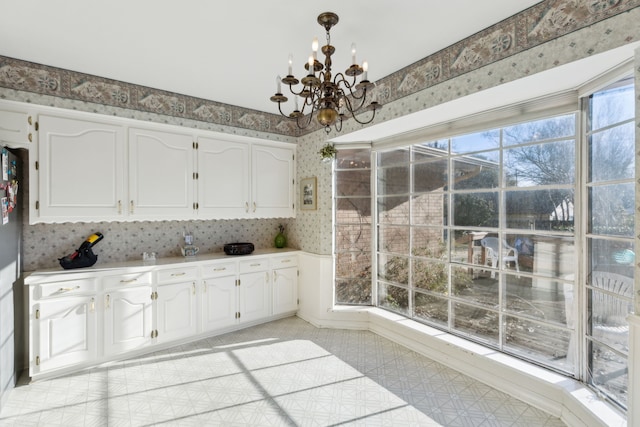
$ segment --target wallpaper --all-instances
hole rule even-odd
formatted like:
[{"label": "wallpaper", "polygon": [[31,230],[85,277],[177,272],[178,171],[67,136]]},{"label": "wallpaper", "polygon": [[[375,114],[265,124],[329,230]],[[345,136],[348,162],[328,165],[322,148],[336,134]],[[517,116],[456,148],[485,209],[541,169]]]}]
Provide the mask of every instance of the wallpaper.
[{"label": "wallpaper", "polygon": [[[106,238],[95,248],[101,259],[114,260],[136,259],[145,251],[157,251],[160,256],[175,254],[183,232],[188,225],[193,230],[202,251],[217,251],[228,241],[248,240],[260,247],[272,247],[278,223],[285,223],[288,246],[319,254],[332,254],[332,164],[322,163],[317,152],[324,143],[335,134],[319,129],[299,134],[278,116],[151,89],[0,56],[0,98],[231,133],[267,139],[297,143],[297,180],[316,176],[318,184],[318,207],[312,211],[298,211],[296,218],[285,221],[261,220],[35,225],[24,225],[25,270],[56,266],[58,258],[73,250],[92,231],[102,231]],[[378,99],[384,106],[372,125],[386,121],[451,100],[640,40],[640,0],[547,0],[378,81],[376,90]],[[362,125],[347,120],[342,133],[361,129]]]},{"label": "wallpaper", "polygon": [[[640,0],[547,0],[540,3],[398,71],[377,81],[376,95],[379,102],[387,104],[516,54],[634,8],[640,5]],[[175,118],[188,119],[234,127],[290,136],[298,136],[320,129],[317,124],[302,131],[291,121],[277,114],[271,114],[132,84],[0,56],[0,86],[35,93],[169,116]],[[483,85],[476,85],[476,89],[482,89]]]}]

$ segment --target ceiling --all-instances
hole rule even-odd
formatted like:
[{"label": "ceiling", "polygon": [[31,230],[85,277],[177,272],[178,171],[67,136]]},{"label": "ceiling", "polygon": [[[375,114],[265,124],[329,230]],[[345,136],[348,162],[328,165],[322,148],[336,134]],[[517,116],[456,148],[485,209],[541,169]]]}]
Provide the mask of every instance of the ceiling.
[{"label": "ceiling", "polygon": [[294,75],[301,77],[304,63],[309,56],[313,37],[325,44],[324,29],[315,21],[320,12],[331,11],[339,14],[340,22],[331,30],[332,42],[336,49],[334,56],[334,73],[351,65],[350,48],[352,41],[357,44],[357,62],[369,61],[369,80],[375,81],[535,4],[541,0],[449,0],[445,2],[418,0],[326,0],[320,3],[297,0],[236,0],[223,3],[203,0],[109,0],[67,0],[60,2],[41,0],[6,0],[3,4],[0,20],[0,55],[48,65],[271,113],[277,113],[276,105],[268,99],[276,90],[276,75],[286,75],[288,55],[294,56]]}]

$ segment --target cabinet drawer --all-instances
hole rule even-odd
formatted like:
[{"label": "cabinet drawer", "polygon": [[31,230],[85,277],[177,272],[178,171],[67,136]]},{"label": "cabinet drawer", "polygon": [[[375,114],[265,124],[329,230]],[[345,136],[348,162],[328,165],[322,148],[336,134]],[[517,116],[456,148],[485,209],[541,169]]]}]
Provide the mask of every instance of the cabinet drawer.
[{"label": "cabinet drawer", "polygon": [[96,281],[93,279],[83,279],[79,280],[73,280],[56,282],[38,285],[36,294],[36,298],[45,298],[66,296],[79,294],[96,293]]},{"label": "cabinet drawer", "polygon": [[290,267],[294,267],[298,265],[298,259],[297,255],[290,255],[288,256],[280,256],[271,258],[271,268],[274,269],[285,268]]},{"label": "cabinet drawer", "polygon": [[147,285],[152,283],[152,272],[143,272],[141,273],[132,273],[113,276],[108,276],[103,279],[104,289],[110,289],[131,286]]},{"label": "cabinet drawer", "polygon": [[183,267],[185,268],[180,268],[161,270],[158,271],[158,283],[169,283],[179,281],[184,281],[197,280],[198,276],[198,272],[197,267]]},{"label": "cabinet drawer", "polygon": [[248,259],[240,262],[240,274],[244,273],[260,271],[265,271],[269,270],[269,262],[268,258],[260,258],[256,259]]},{"label": "cabinet drawer", "polygon": [[203,278],[221,277],[231,275],[235,275],[237,272],[237,263],[234,261],[225,262],[208,264],[202,266],[202,274]]}]

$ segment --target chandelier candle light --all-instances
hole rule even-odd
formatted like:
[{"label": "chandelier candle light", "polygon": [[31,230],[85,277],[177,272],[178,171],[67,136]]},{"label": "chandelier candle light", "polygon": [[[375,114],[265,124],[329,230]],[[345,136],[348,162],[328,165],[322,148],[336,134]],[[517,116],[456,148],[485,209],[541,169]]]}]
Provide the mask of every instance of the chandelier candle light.
[{"label": "chandelier candle light", "polygon": [[[334,77],[331,70],[332,62],[331,57],[335,51],[330,39],[330,29],[339,22],[338,14],[327,12],[318,15],[317,22],[325,28],[327,44],[320,49],[325,57],[323,64],[317,60],[318,41],[315,37],[312,44],[312,54],[305,65],[308,74],[300,80],[292,75],[292,56],[289,54],[288,74],[285,78],[277,77],[277,93],[270,98],[272,102],[277,102],[279,111],[283,116],[295,120],[299,128],[303,129],[309,126],[315,112],[318,122],[329,132],[333,124],[338,132],[342,130],[342,122],[347,113],[357,122],[361,124],[369,124],[375,117],[376,111],[383,107],[377,101],[373,100],[366,105],[374,84],[368,81],[368,64],[365,60],[361,66],[356,63],[356,54],[355,43],[351,47],[352,65],[343,73],[339,73]],[[282,94],[281,83],[287,84],[295,100],[295,110],[288,115],[282,112],[282,103],[288,101],[287,97]],[[356,114],[369,110],[373,113],[369,119],[364,121],[359,119]],[[293,87],[301,82],[303,86],[297,93]],[[298,106],[298,97],[303,98],[302,111]],[[363,75],[360,82],[356,82],[359,75]]]}]

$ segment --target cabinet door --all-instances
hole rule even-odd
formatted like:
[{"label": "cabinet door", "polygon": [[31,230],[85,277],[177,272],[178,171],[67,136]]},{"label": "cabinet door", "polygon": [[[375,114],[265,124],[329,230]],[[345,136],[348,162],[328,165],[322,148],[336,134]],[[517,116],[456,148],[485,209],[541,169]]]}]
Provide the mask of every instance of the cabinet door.
[{"label": "cabinet door", "polygon": [[21,147],[28,148],[34,139],[33,124],[35,121],[34,117],[24,112],[12,110],[10,107],[0,106],[0,140],[2,145],[8,145],[13,148],[19,148]]},{"label": "cabinet door", "polygon": [[294,148],[287,148],[253,145],[252,150],[252,211],[254,216],[263,218],[270,217],[295,217],[294,202]]},{"label": "cabinet door", "polygon": [[203,280],[201,300],[202,302],[202,324],[201,326],[203,331],[212,331],[234,325],[237,323],[238,302],[236,280],[236,276],[226,276],[222,277],[210,278]]},{"label": "cabinet door", "polygon": [[112,355],[143,347],[151,344],[152,320],[152,286],[140,286],[115,290],[104,295],[104,316],[105,338],[104,349],[106,355]]},{"label": "cabinet door", "polygon": [[289,313],[297,311],[298,305],[297,275],[298,271],[297,267],[277,269],[273,270],[273,314],[276,315],[285,313]]},{"label": "cabinet door", "polygon": [[137,219],[186,219],[193,218],[195,214],[194,186],[194,158],[193,139],[190,135],[139,129],[129,129],[129,193],[130,197],[127,209],[130,216]]},{"label": "cabinet door", "polygon": [[271,313],[271,294],[269,278],[269,271],[240,274],[239,299],[239,314],[241,322],[250,322],[268,317]]},{"label": "cabinet door", "polygon": [[124,131],[122,127],[88,120],[42,115],[39,118],[40,128],[38,144],[39,152],[39,216],[36,221],[44,222],[113,220],[122,217],[124,210]]},{"label": "cabinet door", "polygon": [[77,296],[76,297],[55,299],[39,302],[33,305],[33,324],[31,340],[33,360],[30,361],[30,370],[33,375],[94,360],[97,356],[97,320],[95,296]]},{"label": "cabinet door", "polygon": [[158,342],[167,342],[194,335],[197,333],[196,313],[196,281],[162,285],[157,287],[157,318],[156,316]]},{"label": "cabinet door", "polygon": [[252,209],[250,197],[249,144],[245,143],[224,141],[207,138],[199,138],[197,154],[198,162],[198,218],[230,219],[247,217]]}]

